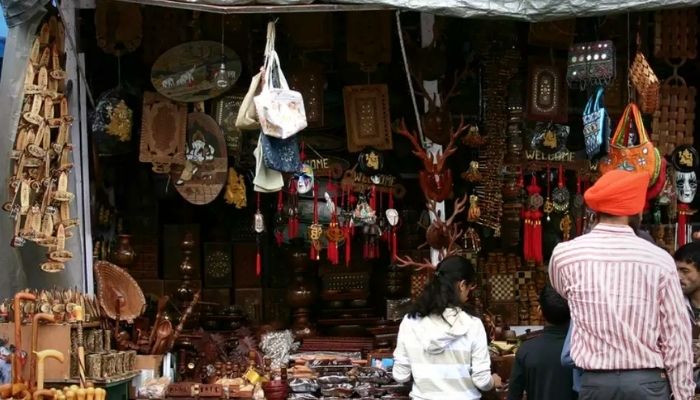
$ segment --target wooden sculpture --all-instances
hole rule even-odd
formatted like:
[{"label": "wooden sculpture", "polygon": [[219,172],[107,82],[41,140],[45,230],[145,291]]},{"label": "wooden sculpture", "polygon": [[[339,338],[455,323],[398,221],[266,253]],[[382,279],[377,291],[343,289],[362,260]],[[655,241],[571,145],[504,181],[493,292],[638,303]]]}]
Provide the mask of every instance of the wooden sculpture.
[{"label": "wooden sculpture", "polygon": [[456,152],[457,148],[455,141],[468,127],[461,118],[459,126],[450,136],[449,142],[441,154],[434,156],[426,151],[416,135],[408,130],[403,119],[400,123],[397,133],[409,139],[413,146],[413,154],[417,156],[423,163],[424,169],[419,172],[419,181],[421,189],[428,200],[438,202],[442,202],[450,196],[452,188],[452,174],[450,169],[446,167],[446,161],[450,156]]},{"label": "wooden sculpture", "polygon": [[[439,214],[435,210],[435,203],[430,203],[429,208],[430,212],[434,213],[436,217],[434,222],[428,228],[426,232],[426,242],[418,248],[423,248],[426,244],[440,253],[440,260],[450,255],[456,254],[462,250],[457,241],[463,236],[463,232],[455,221],[455,217],[464,211],[467,203],[467,195],[455,201],[452,215],[445,222],[441,219]],[[408,256],[402,257],[396,256],[397,263],[400,267],[413,266],[418,270],[425,269],[435,269],[435,265],[426,259],[421,262],[416,261]]]}]

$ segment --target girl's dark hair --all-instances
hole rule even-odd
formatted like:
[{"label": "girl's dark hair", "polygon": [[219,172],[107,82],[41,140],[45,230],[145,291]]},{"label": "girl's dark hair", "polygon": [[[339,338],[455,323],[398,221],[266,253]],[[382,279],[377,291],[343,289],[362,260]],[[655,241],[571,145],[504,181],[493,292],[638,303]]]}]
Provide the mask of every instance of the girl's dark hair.
[{"label": "girl's dark hair", "polygon": [[462,307],[457,289],[456,284],[462,281],[469,285],[475,283],[476,273],[475,269],[470,261],[461,256],[449,256],[442,260],[438,265],[434,277],[426,286],[423,292],[411,307],[408,313],[410,318],[414,318],[425,317],[431,315],[436,315],[441,316],[445,309],[452,307]]}]

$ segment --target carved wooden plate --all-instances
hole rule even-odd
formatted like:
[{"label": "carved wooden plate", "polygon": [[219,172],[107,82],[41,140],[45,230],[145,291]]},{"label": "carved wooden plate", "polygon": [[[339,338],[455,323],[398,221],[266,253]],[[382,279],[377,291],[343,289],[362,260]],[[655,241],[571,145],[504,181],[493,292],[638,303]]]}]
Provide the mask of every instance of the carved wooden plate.
[{"label": "carved wooden plate", "polygon": [[221,43],[210,41],[194,41],[179,45],[167,51],[156,60],[151,71],[151,81],[155,89],[163,95],[171,99],[182,102],[196,102],[208,100],[219,96],[234,86],[241,73],[241,62],[239,56],[231,49],[224,47],[223,52],[223,58],[228,79],[229,85],[224,88],[217,86],[217,74],[222,63],[222,48]]},{"label": "carved wooden plate", "polygon": [[175,103],[155,92],[144,92],[144,98],[139,159],[142,162],[167,163],[184,163],[185,157],[185,142],[187,111],[186,105]]},{"label": "carved wooden plate", "polygon": [[198,112],[188,114],[187,123],[187,144],[186,161],[184,165],[173,166],[172,175],[176,189],[185,200],[196,205],[203,205],[212,202],[219,194],[226,183],[228,162],[226,142],[220,127],[212,117],[204,113]]},{"label": "carved wooden plate", "polygon": [[387,85],[357,85],[343,87],[343,93],[347,134],[347,144],[349,152],[358,152],[367,147],[373,147],[380,150],[389,150],[393,149],[392,134],[390,124],[388,89]]}]

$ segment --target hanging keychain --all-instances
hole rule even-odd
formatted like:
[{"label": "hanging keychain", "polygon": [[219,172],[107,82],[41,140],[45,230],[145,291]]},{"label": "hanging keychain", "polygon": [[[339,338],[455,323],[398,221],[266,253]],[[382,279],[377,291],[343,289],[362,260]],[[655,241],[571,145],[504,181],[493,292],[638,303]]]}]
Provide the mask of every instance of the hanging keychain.
[{"label": "hanging keychain", "polygon": [[397,255],[397,249],[398,245],[397,238],[397,232],[399,221],[399,215],[398,211],[394,207],[394,203],[393,190],[390,190],[389,195],[388,208],[385,213],[388,222],[390,226],[389,246],[391,257],[391,262],[395,262]]},{"label": "hanging keychain", "polygon": [[548,162],[546,171],[545,176],[547,187],[547,195],[546,199],[544,203],[543,210],[546,215],[547,222],[551,221],[550,216],[554,209],[553,203],[551,199],[551,184],[550,165]]},{"label": "hanging keychain", "polygon": [[552,196],[554,210],[560,213],[565,213],[568,211],[570,203],[570,195],[569,191],[566,187],[565,182],[565,175],[564,170],[562,164],[560,164],[558,170],[558,186],[554,190]]},{"label": "hanging keychain", "polygon": [[256,276],[260,277],[261,273],[261,250],[262,234],[265,230],[263,214],[262,215],[260,207],[261,205],[261,196],[259,192],[257,194],[257,210],[254,216],[254,230],[256,233],[256,243],[257,247],[256,260]]},{"label": "hanging keychain", "polygon": [[572,212],[575,220],[576,230],[576,236],[580,236],[583,231],[583,223],[584,203],[584,199],[582,194],[581,179],[580,174],[577,174],[576,196],[574,196]]},{"label": "hanging keychain", "polygon": [[318,192],[318,184],[314,182],[313,197],[313,224],[307,229],[307,234],[311,242],[310,255],[310,259],[315,261],[320,259],[320,255],[321,245],[320,240],[322,236],[323,232],[323,228],[318,222],[318,200],[317,196]]}]

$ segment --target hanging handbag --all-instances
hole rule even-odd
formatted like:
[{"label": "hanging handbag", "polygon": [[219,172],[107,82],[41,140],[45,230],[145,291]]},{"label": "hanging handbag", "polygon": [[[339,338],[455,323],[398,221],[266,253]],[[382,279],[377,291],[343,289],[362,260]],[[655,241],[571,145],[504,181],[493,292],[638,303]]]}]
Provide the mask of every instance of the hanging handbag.
[{"label": "hanging handbag", "polygon": [[658,106],[660,89],[660,83],[658,78],[642,53],[638,51],[632,64],[629,69],[629,74],[631,82],[637,93],[638,97],[637,102],[642,112],[647,114],[651,114],[655,112]]},{"label": "hanging handbag", "polygon": [[615,63],[615,48],[612,41],[600,41],[596,42],[580,43],[572,46],[569,51],[568,60],[567,75],[566,79],[570,86],[579,88],[583,90],[587,87],[598,85],[607,85],[614,79],[616,70]]},{"label": "hanging handbag", "polygon": [[262,71],[253,77],[247,93],[246,94],[240,106],[235,125],[239,130],[256,130],[260,129],[260,124],[258,120],[257,111],[254,102],[254,97],[258,94],[262,75]]},{"label": "hanging handbag", "polygon": [[264,165],[268,168],[276,171],[288,173],[295,173],[299,171],[302,165],[298,142],[296,136],[285,139],[281,139],[264,135],[260,135]]},{"label": "hanging handbag", "polygon": [[[653,186],[656,182],[659,176],[661,167],[661,157],[659,152],[649,139],[642,120],[641,114],[635,103],[629,103],[619,121],[611,141],[608,157],[600,163],[599,168],[603,174],[614,169],[623,169],[629,171],[644,171],[650,174],[651,178],[649,186]],[[629,132],[632,121],[636,125],[637,135],[639,139],[639,145],[629,145],[629,139],[630,135]]]},{"label": "hanging handbag", "polygon": [[597,88],[596,92],[590,97],[585,107],[583,114],[583,130],[586,153],[589,159],[593,160],[598,159],[608,153],[610,129],[610,118],[606,109],[603,104],[603,100],[604,90],[602,86]]},{"label": "hanging handbag", "polygon": [[283,188],[284,184],[283,176],[280,172],[270,169],[265,165],[263,151],[262,136],[265,136],[261,134],[257,145],[254,151],[254,155],[256,160],[255,175],[253,182],[254,186],[254,191],[264,193],[278,192]]},{"label": "hanging handbag", "polygon": [[[279,58],[274,48],[274,22],[269,22],[268,27],[268,45],[262,81],[263,85],[261,93],[254,98],[256,108],[262,131],[267,135],[278,138],[285,139],[294,135],[307,127],[307,122],[303,99],[302,95],[298,92],[290,89],[281,68]],[[276,86],[273,78],[277,78],[278,83]]]}]

